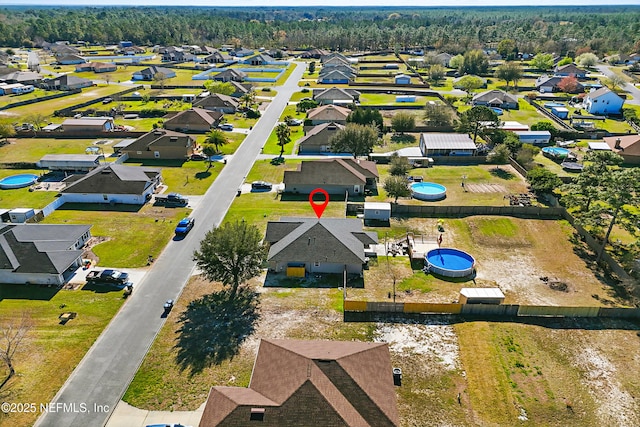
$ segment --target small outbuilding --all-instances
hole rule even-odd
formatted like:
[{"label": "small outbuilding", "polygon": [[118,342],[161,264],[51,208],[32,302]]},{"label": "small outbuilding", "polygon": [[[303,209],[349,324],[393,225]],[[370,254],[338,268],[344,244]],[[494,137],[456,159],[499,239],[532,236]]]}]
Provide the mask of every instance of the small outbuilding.
[{"label": "small outbuilding", "polygon": [[564,107],[555,106],[551,108],[551,112],[556,116],[561,119],[567,119],[569,114],[569,110],[565,107]]},{"label": "small outbuilding", "polygon": [[411,77],[407,75],[403,74],[400,74],[395,76],[395,84],[410,84],[411,82]]},{"label": "small outbuilding", "polygon": [[391,204],[386,202],[364,202],[364,220],[387,221],[387,223],[390,219],[391,213]]},{"label": "small outbuilding", "polygon": [[47,169],[53,171],[87,172],[94,169],[100,165],[100,160],[104,160],[104,156],[101,154],[45,154],[37,163],[38,167]]},{"label": "small outbuilding", "polygon": [[529,144],[538,145],[546,145],[550,143],[551,137],[551,133],[548,131],[517,131],[516,134],[518,135],[520,142]]},{"label": "small outbuilding", "polygon": [[460,291],[459,304],[501,304],[504,302],[505,296],[499,288],[462,288]]},{"label": "small outbuilding", "polygon": [[34,209],[30,208],[16,208],[9,211],[10,222],[15,223],[25,223],[29,219],[35,215]]}]

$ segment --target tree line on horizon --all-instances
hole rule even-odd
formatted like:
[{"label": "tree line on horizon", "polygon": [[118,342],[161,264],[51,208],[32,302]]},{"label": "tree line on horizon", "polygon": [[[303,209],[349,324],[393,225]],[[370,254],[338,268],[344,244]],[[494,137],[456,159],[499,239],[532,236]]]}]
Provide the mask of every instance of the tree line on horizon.
[{"label": "tree line on horizon", "polygon": [[521,52],[555,52],[561,56],[584,47],[597,54],[630,53],[640,50],[640,7],[627,6],[556,7],[410,8],[218,8],[174,7],[46,7],[25,6],[0,8],[0,47],[32,47],[59,40],[84,41],[93,44],[113,44],[125,39],[142,46],[163,45],[203,44],[217,46],[227,43],[249,47],[279,48],[284,46],[297,49],[311,47],[339,50],[372,50],[423,47],[458,54],[474,48],[490,46],[506,38],[514,40]]}]

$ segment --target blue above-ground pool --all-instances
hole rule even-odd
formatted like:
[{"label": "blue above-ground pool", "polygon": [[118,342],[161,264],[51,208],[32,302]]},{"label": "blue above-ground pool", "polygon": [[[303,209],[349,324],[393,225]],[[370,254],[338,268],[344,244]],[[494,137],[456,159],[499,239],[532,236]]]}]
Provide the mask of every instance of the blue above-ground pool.
[{"label": "blue above-ground pool", "polygon": [[494,107],[491,108],[493,112],[494,112],[498,115],[502,115],[504,112],[504,110],[500,108]]},{"label": "blue above-ground pool", "polygon": [[19,174],[6,177],[0,180],[0,189],[15,189],[29,186],[36,182],[39,176],[32,174]]},{"label": "blue above-ground pool", "polygon": [[428,182],[418,182],[411,184],[410,189],[413,197],[420,200],[430,201],[442,199],[446,197],[446,188],[442,185],[434,183]]},{"label": "blue above-ground pool", "polygon": [[454,248],[437,248],[429,251],[425,256],[425,266],[430,272],[447,277],[465,277],[473,274],[475,266],[475,260],[472,256],[465,252]]},{"label": "blue above-ground pool", "polygon": [[565,105],[566,104],[555,102],[548,102],[544,104],[544,107],[548,108],[557,107],[564,107]]},{"label": "blue above-ground pool", "polygon": [[567,157],[570,153],[570,150],[560,147],[552,146],[550,147],[546,147],[542,148],[543,155],[553,158],[558,159],[563,159]]}]

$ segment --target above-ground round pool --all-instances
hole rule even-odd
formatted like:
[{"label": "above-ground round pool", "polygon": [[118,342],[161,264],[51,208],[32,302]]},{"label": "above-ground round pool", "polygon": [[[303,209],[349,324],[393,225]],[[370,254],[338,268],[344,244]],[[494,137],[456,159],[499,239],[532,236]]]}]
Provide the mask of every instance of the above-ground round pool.
[{"label": "above-ground round pool", "polygon": [[547,156],[548,157],[559,159],[563,159],[567,157],[570,153],[570,150],[560,147],[550,146],[552,147],[546,147],[542,148],[543,155]]},{"label": "above-ground round pool", "polygon": [[498,115],[502,115],[504,112],[504,110],[500,108],[496,107],[492,107],[491,110]]},{"label": "above-ground round pool", "polygon": [[32,174],[19,174],[6,177],[0,180],[0,189],[15,189],[29,186],[36,182],[39,176]]},{"label": "above-ground round pool", "polygon": [[565,104],[557,102],[548,102],[544,104],[544,107],[548,108],[557,107],[564,107],[565,105]]},{"label": "above-ground round pool", "polygon": [[446,197],[446,188],[442,185],[434,183],[428,182],[418,182],[411,184],[410,189],[413,197],[420,200],[430,201],[442,199]]},{"label": "above-ground round pool", "polygon": [[454,248],[437,248],[429,251],[425,256],[425,267],[431,272],[442,276],[451,277],[465,277],[473,274],[475,265],[475,260],[472,256],[465,252]]}]

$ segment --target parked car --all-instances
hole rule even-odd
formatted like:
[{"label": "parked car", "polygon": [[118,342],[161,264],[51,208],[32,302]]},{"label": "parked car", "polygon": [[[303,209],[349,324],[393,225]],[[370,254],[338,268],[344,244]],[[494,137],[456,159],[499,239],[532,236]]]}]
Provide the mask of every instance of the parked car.
[{"label": "parked car", "polygon": [[195,220],[192,218],[186,217],[188,218],[183,218],[178,224],[176,227],[175,232],[177,234],[186,234],[193,228]]},{"label": "parked car", "polygon": [[287,121],[287,125],[292,126],[298,126],[303,124],[303,120],[301,119],[291,119]]},{"label": "parked car", "polygon": [[228,124],[223,124],[219,125],[219,129],[225,131],[233,131],[234,127],[232,124],[230,124],[226,123]]},{"label": "parked car", "polygon": [[253,181],[251,185],[252,190],[264,191],[265,190],[271,190],[272,188],[272,184],[264,181]]},{"label": "parked car", "polygon": [[207,156],[205,156],[204,154],[196,153],[195,153],[190,156],[191,161],[192,160],[207,160]]},{"label": "parked car", "polygon": [[96,282],[119,285],[127,284],[129,278],[129,274],[127,273],[112,269],[106,269],[101,271],[99,270],[93,270],[88,273],[86,277],[87,282]]},{"label": "parked car", "polygon": [[107,104],[113,101],[113,99],[109,97],[105,98],[102,101],[103,104]]}]

